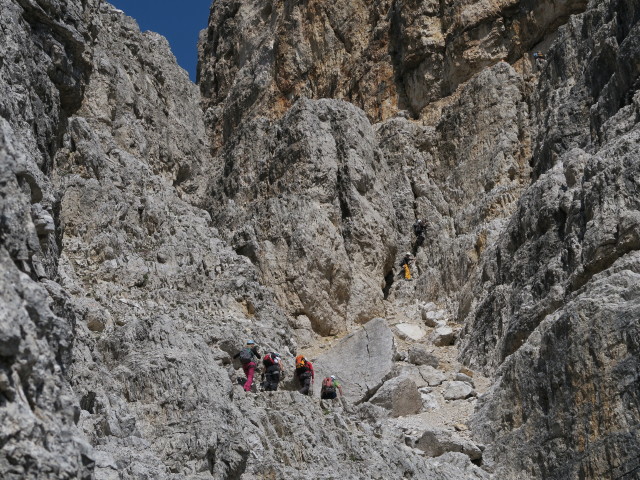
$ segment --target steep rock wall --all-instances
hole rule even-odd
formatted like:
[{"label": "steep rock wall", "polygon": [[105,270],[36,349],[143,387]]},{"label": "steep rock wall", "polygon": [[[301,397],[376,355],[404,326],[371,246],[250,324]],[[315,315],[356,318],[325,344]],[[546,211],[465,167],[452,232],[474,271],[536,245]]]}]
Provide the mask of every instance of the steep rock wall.
[{"label": "steep rock wall", "polygon": [[[63,315],[59,304],[52,300],[50,293],[60,288],[45,279],[56,270],[59,247],[54,221],[56,200],[54,189],[45,172],[51,172],[54,153],[59,144],[67,115],[81,103],[84,82],[91,68],[84,44],[90,40],[88,27],[70,19],[81,19],[86,12],[81,4],[64,11],[57,2],[42,5],[4,1],[0,5],[3,27],[0,31],[3,52],[0,64],[0,176],[1,180],[0,223],[0,289],[2,296],[0,311],[0,442],[2,449],[0,468],[3,478],[35,478],[46,476],[57,478],[90,478],[93,465],[91,448],[75,426],[80,411],[64,374],[70,369],[75,327],[78,319],[73,312]],[[45,281],[36,284],[38,277]]]},{"label": "steep rock wall", "polygon": [[[515,479],[524,472],[535,477],[633,475],[637,425],[633,394],[618,396],[635,377],[637,355],[635,343],[607,323],[589,339],[584,315],[568,315],[568,310],[586,308],[580,299],[592,296],[607,305],[618,293],[589,286],[590,280],[636,249],[634,162],[636,113],[636,2],[555,2],[470,2],[441,6],[440,14],[450,33],[442,43],[429,42],[437,28],[425,20],[415,37],[442,55],[444,66],[432,61],[417,69],[436,68],[422,78],[441,77],[444,83],[430,82],[430,91],[418,94],[425,104],[411,103],[407,93],[419,91],[419,79],[406,89],[407,74],[399,81],[399,48],[393,48],[394,85],[376,105],[398,105],[388,115],[405,108],[422,113],[426,127],[407,121],[401,113],[393,119],[360,102],[353,92],[335,82],[315,88],[331,78],[360,79],[358,75],[333,76],[341,48],[315,48],[320,42],[306,44],[303,31],[324,31],[318,7],[265,8],[263,18],[246,16],[257,11],[243,4],[214,11],[201,61],[201,84],[214,144],[231,136],[245,114],[276,118],[300,95],[345,98],[363,108],[371,120],[387,119],[374,127],[391,180],[384,196],[393,200],[397,224],[397,252],[410,248],[411,221],[426,214],[431,222],[426,248],[418,253],[419,277],[414,288],[391,290],[391,294],[450,301],[460,320],[466,320],[462,357],[474,366],[500,370],[501,381],[480,410],[476,424],[484,440],[496,446],[487,450],[497,463],[503,454],[511,459],[498,473]],[[595,389],[557,392],[562,385],[573,385],[572,375],[550,380],[595,351],[606,351],[605,342],[612,341],[624,378],[616,385],[603,378],[603,359],[588,362],[574,374]],[[219,55],[210,63],[208,52],[230,52],[258,38],[239,34],[241,25],[269,23],[259,40],[260,62],[246,48],[244,55]],[[403,21],[402,5],[394,4],[388,26],[374,32],[399,32],[398,24],[423,21],[414,9]],[[288,41],[290,56],[276,62],[284,29],[276,27],[285,19],[295,18],[295,40]],[[573,423],[596,414],[584,402],[588,397],[613,414],[596,419],[586,428]],[[578,335],[562,343],[546,325],[553,318]],[[282,65],[303,79],[282,89],[275,79]],[[616,276],[621,294],[620,311],[633,310],[633,295]],[[533,64],[525,54],[533,47],[547,51],[547,60]],[[635,333],[636,323],[622,320],[625,314],[615,313],[612,321]],[[569,351],[571,355],[549,366],[547,358]],[[535,380],[519,386],[527,371],[539,373]],[[537,347],[540,336],[554,348]],[[518,435],[527,430],[526,442],[518,444]],[[252,91],[253,96],[237,96],[236,91]],[[620,464],[604,459],[608,454],[620,460]],[[569,19],[569,13],[588,12]],[[629,418],[620,412],[632,408]],[[512,64],[496,63],[502,57]],[[588,309],[595,318],[604,315]],[[421,62],[411,59],[411,69]],[[507,398],[521,399],[511,405]]]},{"label": "steep rock wall", "polygon": [[[420,126],[400,116],[372,127],[363,113],[345,102],[301,100],[276,124],[262,118],[245,124],[216,160],[204,206],[208,208],[225,239],[260,269],[262,280],[276,290],[279,302],[293,315],[310,317],[314,331],[327,336],[385,313],[382,299],[420,296],[426,300],[448,302],[454,310],[458,293],[476,267],[490,236],[495,237],[510,214],[529,177],[528,156],[530,152],[529,111],[524,97],[525,81],[509,64],[501,62],[476,77],[460,91],[457,101],[443,110],[443,116],[435,127]],[[398,262],[406,250],[419,254],[415,288],[399,293],[393,285]],[[422,248],[416,249],[411,226],[417,218],[427,218],[427,240]]]},{"label": "steep rock wall", "polygon": [[379,0],[372,2],[357,1],[338,6],[323,0],[300,3],[292,1],[274,2],[229,0],[216,4],[212,10],[207,31],[202,37],[198,81],[202,91],[208,126],[213,133],[213,149],[219,148],[245,119],[259,114],[277,119],[300,97],[344,99],[363,109],[371,121],[378,122],[407,109],[415,117],[428,105],[454,92],[458,86],[486,67],[504,59],[514,62],[557,29],[571,14],[584,10],[587,1],[550,0],[539,2],[511,0],[428,2]]},{"label": "steep rock wall", "polygon": [[519,201],[518,208],[483,268],[484,283],[477,282],[475,296],[478,300],[467,320],[462,354],[472,365],[496,368],[499,381],[479,411],[476,422],[485,440],[493,444],[493,457],[514,459],[503,473],[514,479],[521,470],[536,478],[635,478],[638,470],[638,393],[630,385],[638,380],[638,334],[636,282],[640,241],[638,225],[638,98],[637,37],[640,6],[636,1],[592,2],[588,11],[571,19],[552,48],[534,97],[535,119],[539,126],[532,162],[536,180]]},{"label": "steep rock wall", "polygon": [[262,120],[249,123],[239,133],[236,141],[230,143],[219,162],[224,166],[213,179],[211,191],[215,205],[212,210],[216,224],[238,251],[253,261],[261,269],[263,281],[275,289],[282,304],[287,306],[293,315],[307,315],[318,333],[330,335],[345,331],[347,325],[368,320],[384,314],[382,295],[384,273],[391,268],[395,259],[394,213],[385,197],[386,190],[383,179],[387,177],[387,167],[382,160],[371,125],[361,111],[346,103],[334,101],[301,101],[276,125]]}]

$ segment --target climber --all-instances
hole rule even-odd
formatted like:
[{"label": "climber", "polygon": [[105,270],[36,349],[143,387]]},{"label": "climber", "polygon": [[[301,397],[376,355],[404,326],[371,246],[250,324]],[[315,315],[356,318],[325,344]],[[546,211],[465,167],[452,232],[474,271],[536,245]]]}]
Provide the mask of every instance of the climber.
[{"label": "climber", "polygon": [[413,225],[414,234],[416,235],[416,241],[414,251],[417,252],[417,249],[423,245],[425,238],[425,221],[419,218]]},{"label": "climber", "polygon": [[537,51],[539,52],[535,52],[532,54],[536,67],[537,70],[541,70],[544,66],[544,61],[545,63],[546,58],[544,53]]},{"label": "climber", "polygon": [[234,359],[239,357],[244,372],[247,378],[243,388],[248,393],[251,389],[256,368],[256,363],[253,358],[261,359],[257,346],[253,340],[248,340],[245,347],[233,357]]},{"label": "climber", "polygon": [[275,352],[271,352],[264,355],[262,362],[263,361],[265,380],[263,384],[265,391],[277,391],[278,385],[284,372],[283,363],[279,354]]},{"label": "climber", "polygon": [[412,280],[411,272],[410,271],[411,263],[412,263],[414,259],[410,252],[406,252],[400,264],[404,271],[404,278],[407,280]]},{"label": "climber", "polygon": [[338,392],[342,398],[343,395],[342,388],[340,384],[336,379],[335,375],[331,375],[323,380],[320,394],[321,400],[328,399],[332,400],[337,398]]},{"label": "climber", "polygon": [[296,357],[296,364],[295,375],[299,382],[301,387],[299,390],[300,393],[306,395],[312,395],[312,391],[311,386],[314,381],[314,371],[312,363],[306,360],[301,354]]}]

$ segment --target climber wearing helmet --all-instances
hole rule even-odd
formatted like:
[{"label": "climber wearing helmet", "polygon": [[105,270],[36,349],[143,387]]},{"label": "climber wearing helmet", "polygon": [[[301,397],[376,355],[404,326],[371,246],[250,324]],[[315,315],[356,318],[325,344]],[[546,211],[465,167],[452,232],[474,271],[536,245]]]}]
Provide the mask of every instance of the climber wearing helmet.
[{"label": "climber wearing helmet", "polygon": [[281,376],[284,372],[283,363],[280,355],[276,352],[271,352],[264,355],[263,359],[264,373],[264,379],[263,386],[265,391],[277,391]]},{"label": "climber wearing helmet", "polygon": [[305,359],[301,354],[296,357],[296,363],[295,376],[298,380],[301,387],[299,390],[299,392],[305,395],[311,395],[312,393],[311,386],[314,381],[314,371],[312,363]]},{"label": "climber wearing helmet", "polygon": [[341,397],[343,395],[342,388],[340,384],[337,380],[335,375],[331,375],[323,380],[321,390],[321,400],[328,399],[332,400],[337,398],[338,391]]},{"label": "climber wearing helmet", "polygon": [[232,358],[239,358],[241,362],[243,370],[247,379],[243,386],[245,391],[249,392],[251,389],[256,368],[256,362],[254,361],[254,357],[259,360],[261,358],[257,346],[253,340],[248,340],[245,347]]},{"label": "climber wearing helmet", "polygon": [[413,225],[414,234],[416,235],[416,240],[415,245],[414,252],[417,252],[417,249],[423,245],[425,238],[425,221],[419,218]]},{"label": "climber wearing helmet", "polygon": [[412,263],[414,259],[411,253],[410,252],[406,252],[400,264],[404,271],[404,278],[407,280],[412,280],[410,269]]}]

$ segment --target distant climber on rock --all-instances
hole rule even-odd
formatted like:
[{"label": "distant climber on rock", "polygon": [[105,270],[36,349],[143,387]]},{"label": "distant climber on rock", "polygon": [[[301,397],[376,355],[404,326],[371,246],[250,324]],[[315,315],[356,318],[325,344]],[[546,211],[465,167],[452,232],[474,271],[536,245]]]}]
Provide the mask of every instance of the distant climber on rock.
[{"label": "distant climber on rock", "polygon": [[275,352],[272,352],[265,354],[262,360],[265,371],[264,390],[267,391],[277,391],[280,380],[283,373],[283,363],[279,354]]},{"label": "distant climber on rock", "polygon": [[414,234],[416,235],[416,240],[415,245],[414,252],[417,252],[417,249],[422,246],[425,240],[425,221],[419,218],[413,225]]},{"label": "distant climber on rock", "polygon": [[248,340],[245,347],[232,358],[239,358],[241,362],[243,370],[247,378],[247,379],[243,387],[245,391],[249,392],[251,389],[256,368],[256,363],[253,358],[260,360],[261,356],[258,350],[257,346],[253,340]]},{"label": "distant climber on rock", "polygon": [[334,375],[329,376],[331,377],[327,377],[323,380],[320,394],[321,400],[331,400],[336,399],[339,393],[342,398],[343,395],[342,388],[340,384]]},{"label": "distant climber on rock", "polygon": [[546,58],[544,53],[537,51],[539,52],[533,52],[533,54],[532,54],[536,67],[536,68],[539,72],[544,66],[544,65]]},{"label": "distant climber on rock", "polygon": [[400,264],[401,268],[403,268],[404,272],[404,278],[407,280],[412,280],[411,272],[410,270],[412,263],[415,260],[410,252],[406,252]]},{"label": "distant climber on rock", "polygon": [[296,357],[296,363],[295,376],[298,380],[301,387],[299,390],[300,393],[306,395],[311,395],[312,393],[311,385],[313,384],[315,375],[312,363],[305,359],[301,354]]}]

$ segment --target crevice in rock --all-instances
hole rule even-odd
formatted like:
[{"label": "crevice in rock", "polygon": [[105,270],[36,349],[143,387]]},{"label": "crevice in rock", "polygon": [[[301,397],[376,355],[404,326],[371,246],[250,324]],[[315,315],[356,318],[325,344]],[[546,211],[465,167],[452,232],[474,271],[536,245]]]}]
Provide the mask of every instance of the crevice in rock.
[{"label": "crevice in rock", "polygon": [[382,290],[383,292],[383,299],[387,301],[390,291],[390,290],[394,282],[394,275],[393,268],[386,273],[384,277],[385,285]]},{"label": "crevice in rock", "polygon": [[191,173],[191,169],[189,165],[180,165],[173,184],[174,187],[179,187],[185,182],[191,179],[192,174]]},{"label": "crevice in rock", "polygon": [[255,265],[259,264],[257,253],[254,245],[250,243],[235,248],[235,252],[239,255],[246,257]]},{"label": "crevice in rock", "polygon": [[92,414],[94,414],[96,396],[96,392],[88,391],[80,400],[80,408]]},{"label": "crevice in rock", "polygon": [[247,466],[247,462],[249,455],[250,451],[240,451],[242,452],[237,452],[240,456],[240,460],[234,465],[230,462],[226,460],[222,460],[228,466],[227,475],[225,476],[225,480],[240,480],[245,471]]},{"label": "crevice in rock", "polygon": [[584,286],[596,275],[608,269],[619,259],[632,252],[640,249],[640,248],[636,248],[628,247],[619,252],[614,252],[614,254],[607,256],[599,261],[585,266],[584,270],[573,278],[570,284],[570,288],[567,290],[567,294],[575,292]]},{"label": "crevice in rock", "polygon": [[332,21],[333,17],[332,15],[328,14],[326,10],[326,6],[322,5],[322,9],[328,24],[336,37],[340,41],[344,47],[347,53],[351,54],[351,48],[350,43],[347,39]]},{"label": "crevice in rock", "polygon": [[640,473],[640,465],[631,470],[622,474],[614,479],[615,480],[626,480],[626,479],[630,480],[634,478],[636,478],[636,474]]}]

